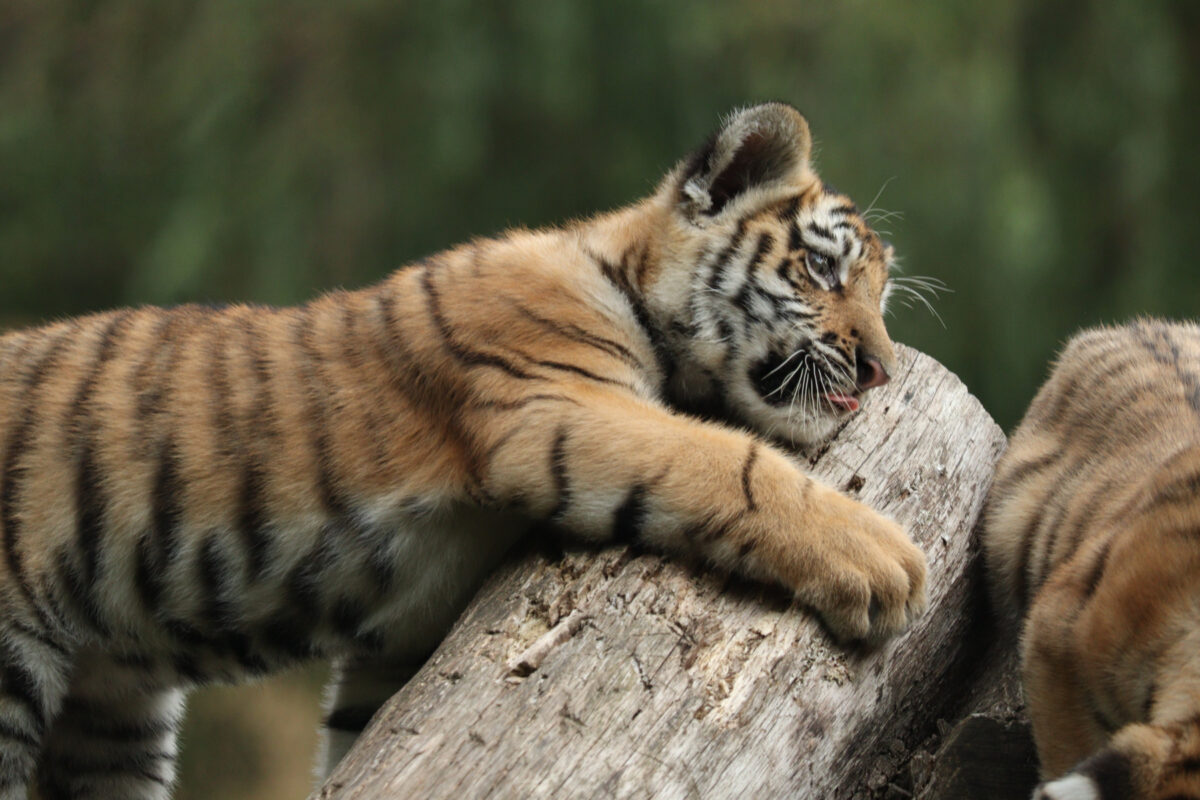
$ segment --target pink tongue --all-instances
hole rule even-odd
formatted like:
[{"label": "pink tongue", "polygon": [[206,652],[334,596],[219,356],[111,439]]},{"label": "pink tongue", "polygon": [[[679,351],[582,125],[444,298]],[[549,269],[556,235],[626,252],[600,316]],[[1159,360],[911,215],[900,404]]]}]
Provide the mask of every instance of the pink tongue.
[{"label": "pink tongue", "polygon": [[830,393],[825,396],[830,403],[847,411],[853,412],[858,410],[860,405],[858,399],[850,395],[835,393]]}]

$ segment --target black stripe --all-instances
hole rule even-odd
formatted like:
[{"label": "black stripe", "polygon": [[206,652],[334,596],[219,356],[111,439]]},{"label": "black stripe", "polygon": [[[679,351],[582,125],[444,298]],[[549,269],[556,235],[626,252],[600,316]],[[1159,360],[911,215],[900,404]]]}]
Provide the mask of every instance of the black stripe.
[{"label": "black stripe", "polygon": [[[139,399],[141,417],[145,426],[142,433],[148,452],[146,457],[154,459],[149,501],[151,512],[150,528],[138,539],[135,577],[141,597],[152,617],[157,615],[167,573],[178,547],[178,538],[182,524],[185,487],[181,478],[179,460],[172,429],[173,418],[169,404],[174,385],[175,369],[190,332],[184,328],[185,317],[180,311],[169,315],[159,328],[159,338],[150,357],[139,367],[140,379],[144,381]],[[151,365],[157,362],[160,367],[158,373],[150,374]],[[158,420],[157,430],[151,429],[151,420]]]},{"label": "black stripe", "polygon": [[114,718],[113,710],[105,706],[92,704],[80,698],[67,696],[64,700],[60,713],[60,720],[68,720],[73,727],[91,738],[128,744],[155,740],[174,735],[178,732],[179,724],[177,720],[159,717],[136,720],[126,720]]},{"label": "black stripe", "polygon": [[94,455],[94,422],[90,417],[92,395],[107,363],[112,357],[115,342],[121,327],[128,322],[130,316],[127,312],[116,316],[107,325],[101,337],[93,364],[78,390],[72,404],[67,428],[73,432],[78,453],[75,482],[76,520],[76,537],[83,560],[83,581],[88,584],[94,583],[98,572],[100,543],[103,532],[106,508]]},{"label": "black stripe", "polygon": [[798,212],[801,200],[801,196],[797,195],[787,200],[781,207],[777,214],[778,219],[785,222],[794,220]]},{"label": "black stripe", "polygon": [[399,323],[396,318],[394,305],[395,301],[394,291],[390,285],[385,285],[375,297],[375,303],[383,333],[383,337],[371,336],[370,340],[379,358],[389,366],[389,384],[398,395],[411,401],[414,389],[428,389],[430,383],[411,351],[401,336]]},{"label": "black stripe", "polygon": [[330,620],[335,631],[350,639],[355,638],[362,626],[368,614],[368,608],[361,600],[344,597],[339,597],[333,604],[330,616]]},{"label": "black stripe", "polygon": [[168,569],[178,549],[178,538],[183,518],[183,496],[185,489],[180,476],[180,468],[174,446],[169,439],[163,445],[157,461],[151,496],[151,535],[154,540],[159,569]]},{"label": "black stripe", "polygon": [[250,425],[249,438],[257,445],[244,453],[243,474],[238,502],[237,521],[244,542],[251,578],[259,579],[266,568],[271,541],[269,536],[270,520],[266,497],[269,486],[269,474],[264,462],[268,457],[266,449],[278,440],[277,424],[270,384],[271,377],[270,366],[259,345],[259,333],[253,319],[247,316],[243,321],[244,344],[251,367],[254,384],[252,408],[245,424]]},{"label": "black stripe", "polygon": [[800,228],[797,222],[794,219],[789,226],[788,237],[788,249],[790,253],[794,253],[804,249],[805,245]]},{"label": "black stripe", "polygon": [[496,439],[480,454],[479,459],[480,469],[482,474],[481,481],[481,486],[486,483],[486,476],[490,470],[490,466],[496,455],[509,441],[522,431],[522,426],[518,425],[513,425]]},{"label": "black stripe", "polygon": [[[1045,532],[1041,540],[1043,544],[1038,565],[1030,565],[1030,577],[1036,586],[1040,586],[1047,578],[1055,563],[1054,554],[1062,533],[1062,523],[1069,511],[1070,501],[1076,496],[1072,486],[1070,491],[1060,490],[1055,496],[1061,501],[1050,510],[1050,514],[1043,516],[1040,528]],[[1069,480],[1073,481],[1076,476],[1073,474],[1063,481],[1064,485]],[[1068,557],[1070,553],[1065,553],[1063,557]]]},{"label": "black stripe", "polygon": [[299,374],[307,399],[308,428],[315,461],[317,494],[326,512],[334,516],[345,517],[349,514],[349,501],[337,487],[334,475],[328,428],[328,412],[324,400],[328,395],[327,386],[320,373],[320,356],[312,339],[314,328],[310,305],[298,309],[294,329],[294,338],[302,356],[299,360]]},{"label": "black stripe", "polygon": [[640,248],[635,267],[633,281],[639,292],[644,292],[645,288],[647,273],[651,264],[649,257],[649,252],[650,244],[649,239],[643,241],[642,247]]},{"label": "black stripe", "polygon": [[4,720],[0,719],[0,739],[15,743],[26,749],[38,749],[40,746],[40,737],[36,737],[32,734],[20,729]]},{"label": "black stripe", "polygon": [[1094,521],[1096,516],[1102,509],[1101,501],[1110,495],[1117,488],[1127,481],[1127,476],[1120,476],[1105,480],[1091,490],[1085,502],[1081,504],[1081,509],[1072,521],[1065,538],[1066,543],[1064,554],[1074,554],[1083,540],[1085,533]]},{"label": "black stripe", "polygon": [[1095,704],[1095,699],[1089,696],[1086,700],[1087,709],[1094,723],[1109,736],[1116,732],[1121,726],[1115,721],[1109,718],[1107,714]]},{"label": "black stripe", "polygon": [[312,550],[300,558],[284,580],[284,598],[279,607],[263,628],[263,636],[269,646],[288,655],[300,658],[319,655],[312,643],[312,633],[324,623],[321,608],[321,589],[325,570],[335,564],[337,553],[335,543],[345,538],[345,531],[333,523],[327,523],[321,527],[317,543]]},{"label": "black stripe", "polygon": [[1120,752],[1112,749],[1105,749],[1085,760],[1075,771],[1091,777],[1098,787],[1102,800],[1125,800],[1133,795],[1131,766],[1127,756]]},{"label": "black stripe", "polygon": [[627,544],[632,544],[640,542],[648,511],[646,504],[647,486],[640,483],[633,486],[623,501],[615,510],[612,527],[614,541]]},{"label": "black stripe", "polygon": [[1035,535],[1042,521],[1043,506],[1032,517],[1021,534],[1020,545],[1013,576],[1014,584],[1013,590],[1019,609],[1027,606],[1030,594],[1029,565],[1036,540]]},{"label": "black stripe", "polygon": [[1185,773],[1200,772],[1200,756],[1191,755],[1171,764],[1171,770],[1173,774]]},{"label": "black stripe", "polygon": [[1093,596],[1099,585],[1105,570],[1112,543],[1111,538],[1104,543],[1084,578],[1082,596],[1085,601]]},{"label": "black stripe", "polygon": [[759,238],[754,251],[745,268],[745,277],[734,298],[734,304],[741,309],[748,319],[753,317],[749,304],[749,299],[752,288],[756,285],[754,281],[756,268],[762,260],[766,253],[773,247],[774,241],[772,236],[768,233],[762,233]]},{"label": "black stripe", "polygon": [[55,566],[58,583],[66,592],[69,600],[79,613],[88,626],[102,635],[107,635],[109,630],[103,619],[99,609],[93,587],[75,566],[68,550],[64,548],[58,552],[55,558]]},{"label": "black stripe", "polygon": [[481,366],[497,368],[513,377],[526,380],[536,379],[538,376],[521,369],[507,360],[497,355],[473,349],[459,342],[440,305],[440,297],[432,282],[430,269],[425,268],[421,275],[422,286],[425,292],[427,309],[447,350],[459,361],[468,366]]},{"label": "black stripe", "polygon": [[95,581],[99,566],[100,541],[103,533],[103,521],[105,506],[99,486],[99,478],[91,445],[87,442],[79,456],[76,474],[76,506],[77,528],[76,536],[83,563],[83,580],[90,584]]},{"label": "black stripe", "polygon": [[1005,472],[997,478],[990,491],[993,496],[1010,491],[1014,487],[1028,477],[1058,463],[1063,453],[1061,448],[1044,455],[1018,463],[1015,467],[1007,468]]},{"label": "black stripe", "polygon": [[39,737],[45,732],[44,705],[43,694],[35,676],[24,664],[18,652],[15,652],[11,643],[3,643],[0,647],[0,658],[4,662],[0,674],[0,692],[28,710],[30,724],[35,737]]},{"label": "black stripe", "polygon": [[161,606],[161,600],[164,588],[163,583],[163,566],[158,559],[150,534],[140,536],[136,546],[135,582],[139,595],[145,609],[153,615]]},{"label": "black stripe", "polygon": [[46,633],[39,631],[16,620],[10,620],[7,624],[11,628],[22,635],[37,642],[42,645],[52,650],[60,656],[64,657],[70,654],[66,646]]},{"label": "black stripe", "polygon": [[1145,502],[1140,505],[1139,512],[1149,512],[1157,510],[1163,506],[1200,500],[1200,470],[1195,470],[1169,482],[1155,491]]},{"label": "black stripe", "polygon": [[1036,534],[1044,527],[1043,523],[1047,521],[1047,505],[1045,501],[1031,519],[1022,534],[1016,573],[1014,577],[1014,593],[1020,607],[1024,607],[1031,596],[1031,589],[1036,588],[1049,565],[1053,549],[1058,533],[1057,526],[1067,511],[1068,501],[1074,494],[1065,488],[1073,484],[1087,465],[1075,464],[1057,478],[1054,496],[1063,500],[1054,510],[1053,523],[1047,527],[1048,533],[1046,546],[1042,551],[1041,563],[1037,572],[1033,572],[1033,553],[1041,540]]},{"label": "black stripe", "polygon": [[[1155,326],[1152,330],[1138,324],[1133,329],[1137,337],[1159,363],[1171,367],[1179,380],[1189,406],[1195,413],[1200,414],[1200,382],[1195,375],[1185,369],[1181,359],[1181,355],[1178,345],[1171,336],[1170,330],[1164,326]],[[1159,341],[1151,339],[1151,332],[1157,334]],[[1161,351],[1160,346],[1166,348],[1167,352]]]},{"label": "black stripe", "polygon": [[752,471],[754,467],[758,456],[759,446],[757,442],[752,442],[747,457],[743,466],[741,477],[742,488],[746,503],[746,510],[752,512],[757,510],[757,505],[752,490],[751,483]]},{"label": "black stripe", "polygon": [[325,727],[332,730],[354,733],[359,733],[363,731],[378,710],[378,706],[371,707],[348,707],[334,709],[325,720]]},{"label": "black stripe", "polygon": [[514,304],[517,311],[532,322],[549,331],[564,338],[586,345],[622,360],[637,369],[644,371],[646,367],[629,348],[620,343],[608,338],[594,334],[572,323],[556,321],[540,315],[521,304]]},{"label": "black stripe", "polygon": [[105,757],[87,756],[56,751],[53,756],[53,763],[59,778],[69,776],[68,781],[76,788],[81,781],[85,783],[88,777],[111,776],[134,776],[164,786],[170,786],[171,782],[168,778],[151,771],[153,765],[160,763],[173,766],[176,755],[170,752],[137,750],[131,753],[109,754]]},{"label": "black stripe", "polygon": [[198,584],[201,591],[200,606],[201,619],[211,632],[220,633],[233,624],[233,616],[229,601],[225,595],[225,580],[230,568],[220,549],[216,534],[212,533],[205,539],[198,552],[195,563]]},{"label": "black stripe", "polygon": [[838,241],[830,229],[815,222],[809,222],[804,229],[808,233],[832,242]]},{"label": "black stripe", "polygon": [[636,392],[635,387],[624,381],[600,375],[572,364],[548,360],[530,359],[531,363],[545,368],[572,373],[594,381],[610,385],[617,385]]},{"label": "black stripe", "polygon": [[[1111,392],[1117,375],[1140,366],[1141,362],[1130,359],[1125,351],[1114,353],[1113,361],[1102,361],[1103,354],[1098,354],[1088,365],[1088,372],[1082,375],[1062,373],[1063,379],[1067,381],[1067,386],[1059,392],[1054,407],[1047,411],[1044,418],[1051,424],[1061,424],[1063,420],[1080,407],[1087,408],[1087,404],[1080,404],[1075,400],[1081,393],[1086,397],[1101,397],[1111,406],[1111,401],[1108,397]],[[1086,420],[1091,421],[1089,416]]]},{"label": "black stripe", "polygon": [[655,356],[656,364],[664,386],[668,384],[676,369],[676,365],[664,335],[653,323],[643,301],[621,276],[618,267],[597,254],[587,251],[588,256],[597,264],[605,278],[623,294],[633,313],[636,324],[640,327],[650,344]]},{"label": "black stripe", "polygon": [[550,470],[555,489],[556,503],[547,518],[552,521],[560,519],[567,513],[571,499],[571,491],[566,454],[566,443],[568,434],[565,428],[560,428],[556,434],[550,453]]},{"label": "black stripe", "polygon": [[[365,341],[360,329],[363,315],[356,305],[346,301],[342,309],[341,328],[341,360],[345,368],[356,374],[368,369],[369,357],[369,343]],[[387,430],[391,417],[377,398],[361,398],[356,405],[357,412],[362,415],[362,424],[367,425],[366,430],[377,431]],[[391,444],[386,436],[374,436],[371,443],[374,468],[381,472],[388,470],[390,458]]]},{"label": "black stripe", "polygon": [[32,586],[25,572],[19,547],[20,533],[20,520],[17,508],[19,500],[19,485],[28,468],[20,461],[33,438],[33,431],[37,420],[38,404],[35,399],[43,381],[54,367],[76,330],[77,325],[58,333],[30,369],[24,380],[18,402],[13,407],[19,408],[18,421],[6,443],[2,470],[3,486],[0,490],[0,523],[3,527],[3,539],[6,563],[23,596],[36,613],[44,626],[50,628],[49,622],[36,603]]},{"label": "black stripe", "polygon": [[380,524],[364,531],[362,540],[372,544],[365,559],[365,565],[369,573],[369,586],[378,598],[389,593],[396,577],[397,562],[392,547],[394,534],[391,527]]},{"label": "black stripe", "polygon": [[708,289],[716,294],[720,294],[720,286],[724,279],[726,271],[733,255],[739,247],[747,231],[746,218],[738,221],[734,234],[726,247],[719,253],[710,270],[707,282]]},{"label": "black stripe", "polygon": [[[267,518],[262,502],[262,495],[265,490],[264,468],[248,445],[261,432],[253,429],[246,431],[246,436],[240,436],[231,407],[231,390],[228,373],[228,357],[223,325],[213,344],[210,382],[213,387],[214,430],[218,438],[218,450],[227,458],[240,462],[240,474],[234,515],[237,531],[242,540],[250,575],[254,578],[260,577],[266,565],[266,551],[269,543],[266,536]],[[257,380],[260,376],[256,370],[252,370]]]},{"label": "black stripe", "polygon": [[153,344],[148,347],[145,357],[137,366],[132,382],[132,388],[137,398],[135,414],[139,422],[143,424],[161,408],[163,384],[150,372],[166,348],[168,352],[166,358],[170,359],[173,352],[173,342],[172,333],[179,320],[178,314],[163,313],[152,335]]},{"label": "black stripe", "polygon": [[248,457],[237,502],[237,529],[243,541],[250,578],[259,579],[266,569],[271,542],[268,534],[269,518],[264,505],[263,495],[266,489],[267,479],[262,465]]}]

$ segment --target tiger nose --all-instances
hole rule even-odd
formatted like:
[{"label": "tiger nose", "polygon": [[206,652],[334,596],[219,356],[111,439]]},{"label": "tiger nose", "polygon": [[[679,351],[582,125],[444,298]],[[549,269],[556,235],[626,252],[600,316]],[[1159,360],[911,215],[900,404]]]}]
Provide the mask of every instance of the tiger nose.
[{"label": "tiger nose", "polygon": [[868,354],[860,348],[856,353],[856,373],[857,389],[865,390],[881,386],[887,383],[891,379],[879,359]]}]

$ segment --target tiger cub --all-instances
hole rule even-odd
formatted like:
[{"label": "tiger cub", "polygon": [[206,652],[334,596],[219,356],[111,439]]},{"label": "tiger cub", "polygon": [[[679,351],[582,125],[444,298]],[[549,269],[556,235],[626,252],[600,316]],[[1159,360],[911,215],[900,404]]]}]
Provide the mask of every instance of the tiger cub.
[{"label": "tiger cub", "polygon": [[[555,230],[517,231],[464,245],[398,270],[373,288],[332,293],[298,308],[136,308],[65,321],[0,337],[0,664],[0,799],[21,798],[34,775],[44,798],[160,798],[169,795],[185,690],[205,682],[242,680],[312,657],[336,659],[337,686],[329,692],[327,769],[344,753],[377,707],[421,664],[500,556],[530,525],[550,525],[592,542],[628,541],[703,558],[721,567],[788,588],[844,640],[878,640],[901,632],[925,605],[923,556],[897,524],[810,478],[765,437],[808,443],[829,435],[893,369],[895,355],[880,315],[888,292],[891,255],[847,198],[824,185],[811,168],[808,124],[794,108],[770,103],[734,113],[703,148],[668,174],[651,196],[635,205]],[[724,425],[683,414],[684,407],[726,408]]]},{"label": "tiger cub", "polygon": [[1200,326],[1143,319],[1125,326],[1084,331],[1069,342],[1013,437],[990,491],[983,541],[992,585],[1003,609],[1025,612],[1022,651],[1025,688],[1044,780],[1034,797],[1063,800],[1200,798]]}]

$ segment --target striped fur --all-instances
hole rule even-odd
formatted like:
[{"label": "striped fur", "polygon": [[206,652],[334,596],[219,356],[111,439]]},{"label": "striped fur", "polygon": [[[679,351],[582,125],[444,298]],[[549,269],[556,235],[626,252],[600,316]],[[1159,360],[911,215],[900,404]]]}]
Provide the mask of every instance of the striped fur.
[{"label": "striped fur", "polygon": [[[308,658],[334,658],[340,678],[329,694],[329,766],[337,761],[378,705],[411,675],[441,638],[481,578],[530,525],[548,525],[593,542],[620,540],[703,557],[716,565],[789,587],[844,639],[879,639],[900,632],[924,606],[924,559],[899,526],[809,478],[764,436],[810,443],[830,433],[894,364],[881,316],[891,256],[848,199],[827,189],[810,169],[808,125],[791,107],[773,104],[740,111],[642,203],[566,227],[479,240],[401,269],[375,287],[326,295],[299,308],[140,308],[75,319],[0,337],[0,598],[0,799],[21,797],[36,770],[43,797],[156,798],[169,795],[183,691],[205,682],[245,680]],[[725,422],[690,417],[682,409],[704,409]]]},{"label": "striped fur", "polygon": [[1051,779],[1034,796],[1062,800],[1078,797],[1131,800],[1200,798],[1200,326],[1143,319],[1127,326],[1088,330],[1071,339],[1013,437],[989,495],[984,541],[989,571],[999,607],[1025,617],[1022,645],[1025,686],[1044,778]]}]

